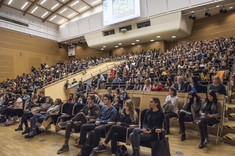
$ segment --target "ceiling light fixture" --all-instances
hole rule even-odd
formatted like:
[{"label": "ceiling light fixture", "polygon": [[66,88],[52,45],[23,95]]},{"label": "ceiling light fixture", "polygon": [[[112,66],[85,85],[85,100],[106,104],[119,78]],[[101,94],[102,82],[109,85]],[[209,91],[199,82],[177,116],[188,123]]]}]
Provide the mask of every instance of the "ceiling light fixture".
[{"label": "ceiling light fixture", "polygon": [[219,14],[226,14],[227,12],[227,8],[226,10],[225,6],[222,6],[222,7],[219,12],[221,13]]},{"label": "ceiling light fixture", "polygon": [[48,13],[48,11],[41,16],[42,18],[46,16]]},{"label": "ceiling light fixture", "polygon": [[91,5],[94,5],[100,2],[102,0],[97,0],[93,2],[92,1]]},{"label": "ceiling light fixture", "polygon": [[60,24],[64,22],[66,20],[64,19],[61,20],[57,23]]},{"label": "ceiling light fixture", "polygon": [[189,17],[189,19],[196,20],[195,12],[193,11],[192,11]]},{"label": "ceiling light fixture", "polygon": [[175,34],[174,36],[173,34],[172,38],[176,38]]},{"label": "ceiling light fixture", "polygon": [[21,8],[22,11],[26,6],[28,3],[29,2],[25,2],[25,3]]},{"label": "ceiling light fixture", "polygon": [[139,42],[141,40],[136,40],[136,42]]},{"label": "ceiling light fixture", "polygon": [[118,48],[120,46],[115,46],[115,48]]},{"label": "ceiling light fixture", "polygon": [[10,0],[8,3],[8,5],[12,5],[11,4],[13,1],[14,0]]},{"label": "ceiling light fixture", "polygon": [[78,1],[75,2],[70,5],[71,7],[77,4],[78,3],[80,2]]},{"label": "ceiling light fixture", "polygon": [[157,37],[156,35],[156,38],[160,38],[162,37],[158,35]]},{"label": "ceiling light fixture", "polygon": [[51,21],[56,18],[56,14],[55,16],[54,16],[49,20]]},{"label": "ceiling light fixture", "polygon": [[58,3],[52,7],[51,10],[55,9],[59,4]]},{"label": "ceiling light fixture", "polygon": [[38,8],[38,6],[34,8],[31,13],[34,13]]},{"label": "ceiling light fixture", "polygon": [[102,52],[104,49],[105,48],[101,48]]},{"label": "ceiling light fixture", "polygon": [[153,38],[152,40],[149,41],[154,42]]},{"label": "ceiling light fixture", "polygon": [[88,7],[86,6],[84,7],[80,9],[79,8],[79,12],[80,12],[86,9]]},{"label": "ceiling light fixture", "polygon": [[207,9],[205,13],[206,18],[207,17],[210,17],[211,15],[209,11],[209,9]]},{"label": "ceiling light fixture", "polygon": [[234,6],[230,6],[229,9],[232,9],[233,7]]},{"label": "ceiling light fixture", "polygon": [[72,16],[76,14],[74,13],[73,13],[69,15],[68,18],[72,17]]},{"label": "ceiling light fixture", "polygon": [[118,43],[118,45],[122,45],[122,43]]},{"label": "ceiling light fixture", "polygon": [[135,43],[131,43],[131,45],[135,45]]},{"label": "ceiling light fixture", "polygon": [[41,5],[46,2],[46,0],[44,0],[40,3]]},{"label": "ceiling light fixture", "polygon": [[101,46],[104,48],[106,48],[106,46]]},{"label": "ceiling light fixture", "polygon": [[61,14],[68,9],[66,8],[63,9],[63,10],[59,12]]}]

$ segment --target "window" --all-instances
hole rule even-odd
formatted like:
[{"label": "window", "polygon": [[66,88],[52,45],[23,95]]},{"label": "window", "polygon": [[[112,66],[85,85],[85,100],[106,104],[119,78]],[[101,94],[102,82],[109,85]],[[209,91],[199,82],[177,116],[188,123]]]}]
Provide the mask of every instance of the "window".
[{"label": "window", "polygon": [[137,26],[138,30],[140,28],[151,26],[151,25],[150,21],[144,21],[146,22],[138,23],[137,22]]}]

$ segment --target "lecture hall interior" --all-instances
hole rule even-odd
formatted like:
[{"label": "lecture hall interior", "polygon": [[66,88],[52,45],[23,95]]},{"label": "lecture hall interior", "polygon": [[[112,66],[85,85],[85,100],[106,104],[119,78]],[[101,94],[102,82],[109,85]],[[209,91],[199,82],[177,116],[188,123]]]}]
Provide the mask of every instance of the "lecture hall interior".
[{"label": "lecture hall interior", "polygon": [[235,156],[235,17],[235,0],[230,0],[0,0],[0,156],[122,156]]}]

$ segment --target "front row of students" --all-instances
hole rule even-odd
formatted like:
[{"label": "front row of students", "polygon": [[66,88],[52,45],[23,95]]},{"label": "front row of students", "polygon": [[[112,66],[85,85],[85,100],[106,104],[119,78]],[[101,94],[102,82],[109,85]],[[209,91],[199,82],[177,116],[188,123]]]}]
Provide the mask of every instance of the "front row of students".
[{"label": "front row of students", "polygon": [[[155,133],[155,129],[162,129],[163,121],[165,124],[165,134],[170,133],[169,128],[169,118],[177,116],[179,117],[180,132],[182,141],[186,140],[185,127],[184,122],[194,122],[198,124],[201,140],[199,148],[203,148],[209,141],[207,127],[207,125],[211,126],[219,122],[220,114],[220,106],[215,92],[211,90],[207,93],[206,99],[202,102],[199,96],[194,92],[189,92],[187,100],[182,109],[178,112],[178,98],[176,94],[176,90],[173,88],[169,88],[169,96],[167,96],[164,106],[166,103],[170,106],[166,106],[162,107],[158,98],[150,98],[149,109],[145,113],[141,124],[142,128],[134,128],[129,136],[131,141],[134,156],[138,156],[140,144],[142,142],[150,142],[159,138]],[[89,132],[89,138],[91,138],[90,145],[95,152],[100,152],[105,151],[107,145],[111,140],[111,147],[112,155],[115,155],[117,148],[117,142],[122,138],[126,138],[126,131],[129,125],[138,124],[138,116],[134,104],[130,99],[126,100],[120,114],[112,104],[112,97],[109,93],[104,95],[103,100],[105,105],[101,107],[95,103],[96,98],[94,94],[90,94],[87,99],[87,103],[79,113],[69,121],[59,123],[59,127],[66,128],[64,145],[56,152],[59,154],[69,150],[68,142],[73,128],[81,133],[77,143],[80,148],[88,142],[87,135]],[[49,107],[50,99],[47,97],[46,102],[47,105],[39,107],[39,111],[47,108],[46,114],[39,114],[40,112],[33,115],[32,113],[28,114],[24,113],[20,124],[17,130],[22,130],[22,125],[25,124],[29,134],[25,136],[26,138],[33,137],[36,133],[36,122],[42,122],[49,113],[59,113],[59,107],[62,103],[60,99],[56,99],[54,105]],[[115,124],[110,127],[105,140],[100,144],[99,144],[101,136],[107,131],[107,124],[112,121],[116,121]],[[27,121],[30,117],[30,129],[28,128]]]}]

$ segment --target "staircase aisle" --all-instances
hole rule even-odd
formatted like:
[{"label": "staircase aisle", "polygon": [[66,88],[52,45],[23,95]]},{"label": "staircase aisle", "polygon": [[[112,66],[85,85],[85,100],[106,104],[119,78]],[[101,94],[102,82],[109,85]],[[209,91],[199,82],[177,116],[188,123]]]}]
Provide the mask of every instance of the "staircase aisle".
[{"label": "staircase aisle", "polygon": [[224,143],[231,144],[231,145],[235,145],[235,89],[233,89],[231,97],[232,99],[230,104],[229,104],[227,113],[228,115],[228,119],[226,122],[225,120],[223,132],[224,136]]}]

